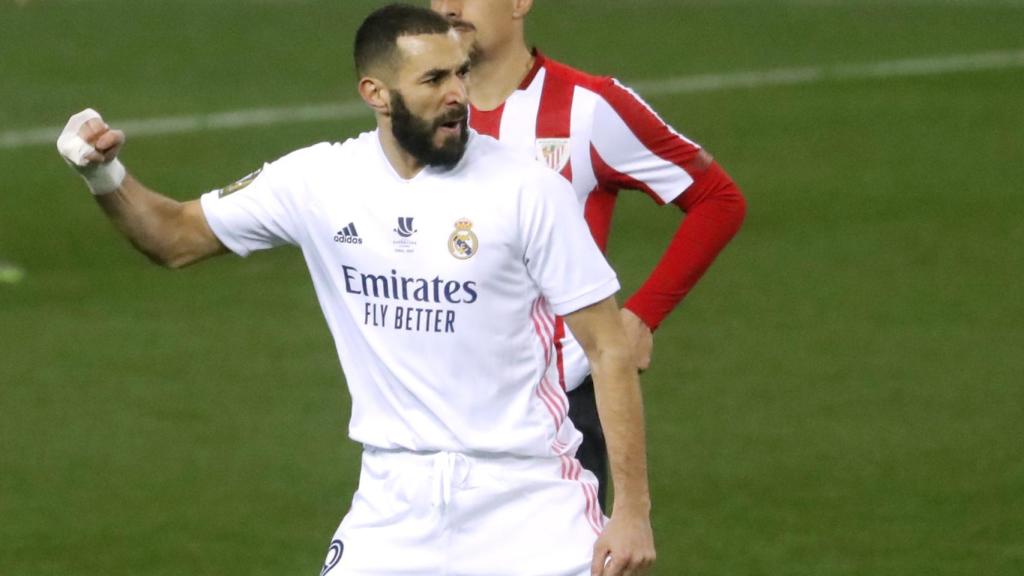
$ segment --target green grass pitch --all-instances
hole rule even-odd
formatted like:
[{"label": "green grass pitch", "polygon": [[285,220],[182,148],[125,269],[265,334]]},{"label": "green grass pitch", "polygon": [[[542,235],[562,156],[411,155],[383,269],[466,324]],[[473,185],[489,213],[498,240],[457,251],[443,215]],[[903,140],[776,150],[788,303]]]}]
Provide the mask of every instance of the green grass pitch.
[{"label": "green grass pitch", "polygon": [[[654,366],[644,376],[659,575],[1008,575],[1024,573],[1024,67],[1018,65],[970,71],[841,79],[652,95],[649,102],[679,130],[707,147],[735,177],[750,201],[746,226],[697,288],[656,335]],[[176,273],[155,268],[119,238],[49,143],[0,147],[0,256],[25,268],[24,280],[0,284],[0,575],[249,575],[316,574],[357,480],[358,448],[346,438],[348,399],[330,340],[299,254],[287,248],[242,259],[225,257]],[[354,27],[376,2],[318,0],[0,1],[0,132],[9,133],[59,125],[86,104],[117,121],[354,100],[350,49]],[[1024,3],[1015,1],[733,0],[538,0],[528,34],[550,56],[639,85],[670,78],[1024,50]],[[232,181],[266,161],[309,143],[350,136],[373,124],[369,113],[359,118],[129,138],[122,158],[143,181],[182,200]],[[678,216],[637,194],[622,193],[609,255],[630,290],[656,260]]]}]

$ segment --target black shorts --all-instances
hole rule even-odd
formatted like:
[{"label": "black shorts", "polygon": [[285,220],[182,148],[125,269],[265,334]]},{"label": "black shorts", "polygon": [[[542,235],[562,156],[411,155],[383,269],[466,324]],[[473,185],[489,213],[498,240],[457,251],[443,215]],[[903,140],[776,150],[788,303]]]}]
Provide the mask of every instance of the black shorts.
[{"label": "black shorts", "polygon": [[581,385],[567,394],[569,401],[569,417],[573,423],[583,436],[583,441],[577,453],[577,458],[585,468],[589,470],[597,476],[599,483],[599,498],[602,509],[607,509],[608,461],[607,449],[603,431],[598,414],[594,387],[592,377],[588,376]]}]

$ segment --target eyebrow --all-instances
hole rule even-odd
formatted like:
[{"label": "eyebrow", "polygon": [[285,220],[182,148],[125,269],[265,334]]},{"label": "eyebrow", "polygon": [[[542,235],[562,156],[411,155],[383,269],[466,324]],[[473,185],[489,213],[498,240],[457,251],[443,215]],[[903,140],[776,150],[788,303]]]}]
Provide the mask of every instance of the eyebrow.
[{"label": "eyebrow", "polygon": [[444,78],[451,74],[451,72],[449,69],[439,68],[435,68],[426,71],[421,75],[420,80],[430,80]]},{"label": "eyebrow", "polygon": [[[448,68],[433,68],[423,73],[419,79],[424,80],[438,78],[444,78],[452,74],[452,69]],[[455,70],[456,73],[468,71],[470,67],[470,60],[466,58]]]}]

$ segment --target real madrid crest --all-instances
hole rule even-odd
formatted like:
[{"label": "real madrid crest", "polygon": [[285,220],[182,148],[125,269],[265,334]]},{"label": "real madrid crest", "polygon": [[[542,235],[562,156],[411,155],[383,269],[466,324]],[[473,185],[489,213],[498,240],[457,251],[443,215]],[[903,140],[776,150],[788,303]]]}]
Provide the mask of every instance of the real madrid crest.
[{"label": "real madrid crest", "polygon": [[475,255],[478,249],[479,243],[477,236],[472,230],[473,225],[471,221],[465,218],[461,218],[455,222],[455,231],[449,236],[448,243],[448,248],[453,257],[462,260],[466,260]]}]

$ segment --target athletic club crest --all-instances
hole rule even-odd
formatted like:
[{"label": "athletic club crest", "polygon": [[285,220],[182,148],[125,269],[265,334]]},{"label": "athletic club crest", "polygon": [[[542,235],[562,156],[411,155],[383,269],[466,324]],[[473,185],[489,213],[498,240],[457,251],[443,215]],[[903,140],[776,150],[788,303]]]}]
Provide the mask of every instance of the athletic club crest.
[{"label": "athletic club crest", "polygon": [[544,163],[553,170],[560,173],[568,163],[570,156],[570,138],[543,138],[536,140],[535,145],[536,146],[535,155],[536,159]]},{"label": "athletic club crest", "polygon": [[472,230],[473,225],[471,221],[465,218],[461,218],[455,222],[455,231],[449,236],[448,243],[448,248],[453,257],[462,260],[466,260],[472,257],[477,252],[479,244],[477,236]]}]

